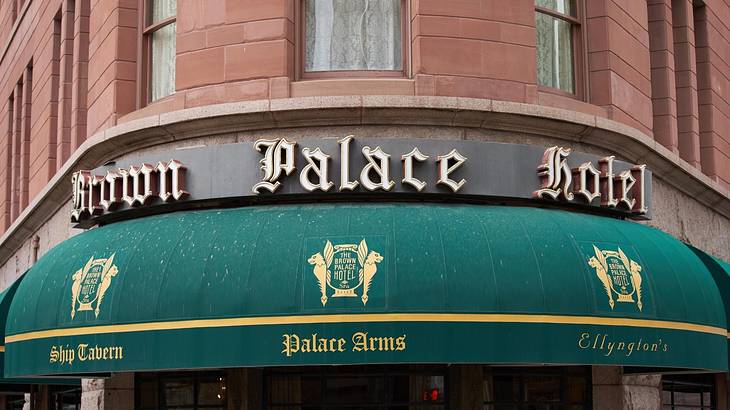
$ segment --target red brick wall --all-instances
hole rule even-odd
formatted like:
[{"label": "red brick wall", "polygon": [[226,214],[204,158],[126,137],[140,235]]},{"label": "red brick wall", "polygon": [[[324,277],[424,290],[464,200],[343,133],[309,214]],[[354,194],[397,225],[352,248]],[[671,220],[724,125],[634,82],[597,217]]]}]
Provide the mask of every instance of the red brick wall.
[{"label": "red brick wall", "polygon": [[11,222],[10,206],[11,202],[11,187],[10,183],[11,165],[11,155],[12,145],[9,137],[12,132],[11,116],[13,115],[9,107],[10,103],[9,98],[3,98],[0,102],[0,113],[3,113],[0,117],[0,231],[5,231]]},{"label": "red brick wall", "polygon": [[695,15],[697,52],[699,133],[700,160],[703,172],[725,185],[730,186],[730,7],[726,2],[715,0],[708,0],[705,7],[697,8]]},{"label": "red brick wall", "polygon": [[277,84],[282,80],[288,85],[288,80],[294,76],[294,45],[295,37],[294,26],[295,2],[288,0],[211,0],[204,4],[197,0],[183,0],[178,2],[178,34],[176,74],[176,89],[181,90],[199,89],[185,93],[183,105],[189,107],[219,102],[255,99],[275,98]]},{"label": "red brick wall", "polygon": [[[0,108],[0,176],[0,226],[4,230],[45,186],[74,147],[70,142],[74,127],[85,136],[85,112],[79,111],[76,119],[72,119],[73,101],[85,98],[87,85],[83,84],[75,90],[72,86],[79,53],[86,54],[83,50],[87,47],[79,33],[87,29],[89,23],[84,24],[83,11],[72,12],[68,9],[69,5],[82,8],[89,0],[58,0],[48,1],[35,0],[24,3],[28,6],[20,8],[16,25],[0,23]],[[0,10],[0,22],[12,21],[9,11],[10,1],[3,1]],[[16,97],[14,111],[15,121],[9,123],[9,110],[8,99],[12,96],[22,96],[22,101]],[[60,156],[58,139],[67,143]],[[63,78],[71,79],[71,83],[63,84]],[[88,17],[88,5],[84,14]]]},{"label": "red brick wall", "polygon": [[652,90],[653,128],[654,138],[660,143],[674,152],[679,153],[678,142],[675,66],[672,8],[672,0],[648,0],[648,10],[651,74]]},{"label": "red brick wall", "polygon": [[14,0],[8,0],[0,2],[0,46],[5,45],[9,38],[12,31],[13,25],[15,21],[11,12],[15,4]]},{"label": "red brick wall", "polygon": [[677,119],[679,152],[682,159],[699,168],[700,164],[699,139],[699,119],[697,93],[697,72],[692,0],[672,0],[672,7],[675,65],[675,73],[677,100]]},{"label": "red brick wall", "polygon": [[631,0],[595,0],[586,2],[586,13],[588,37],[588,45],[590,102],[606,108],[609,118],[628,124],[652,136],[653,117],[651,95],[651,72],[650,63],[647,2]]},{"label": "red brick wall", "polygon": [[535,56],[535,17],[533,0],[511,1],[509,7],[504,7],[504,2],[497,0],[486,1],[468,0],[447,2],[439,0],[421,0],[412,2],[412,37],[413,71],[416,79],[416,94],[500,99],[523,102],[537,102],[537,94]]},{"label": "red brick wall", "polygon": [[137,29],[138,19],[137,10],[138,2],[134,0],[90,0],[89,39],[88,92],[87,100],[88,104],[87,134],[90,135],[104,128],[115,125],[117,118],[136,109],[137,79],[137,45],[138,33]]}]

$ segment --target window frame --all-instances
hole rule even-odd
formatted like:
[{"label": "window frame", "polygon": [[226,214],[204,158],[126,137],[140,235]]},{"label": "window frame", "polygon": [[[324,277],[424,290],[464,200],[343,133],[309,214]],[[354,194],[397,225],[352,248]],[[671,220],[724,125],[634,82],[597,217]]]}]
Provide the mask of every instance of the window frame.
[{"label": "window frame", "polygon": [[[556,88],[539,84],[536,76],[536,80],[538,91],[554,94],[584,101],[588,101],[587,70],[587,61],[588,61],[586,45],[587,45],[587,31],[585,28],[585,3],[581,0],[572,0],[576,12],[574,16],[558,12],[551,9],[534,5],[535,14],[540,13],[567,22],[571,25],[573,64],[573,72],[574,92],[569,92]],[[536,58],[536,74],[538,62]]]},{"label": "window frame", "polygon": [[157,22],[153,22],[148,25],[148,14],[150,11],[148,6],[151,0],[138,0],[138,10],[142,10],[138,15],[138,50],[137,55],[138,59],[137,70],[138,85],[137,102],[137,109],[143,108],[153,102],[162,100],[171,96],[175,93],[175,89],[171,94],[154,101],[150,100],[152,83],[150,81],[152,65],[151,57],[152,41],[152,34],[157,31],[171,24],[176,23],[177,17],[177,12],[172,16]]},{"label": "window frame", "polygon": [[410,68],[410,22],[409,18],[410,14],[409,0],[400,0],[401,22],[401,39],[402,66],[400,70],[346,70],[326,71],[308,72],[305,70],[306,36],[306,28],[304,0],[299,0],[295,2],[295,19],[296,23],[295,36],[296,49],[295,52],[295,81],[304,80],[330,79],[345,78],[387,78],[392,79],[405,78],[409,78]]}]

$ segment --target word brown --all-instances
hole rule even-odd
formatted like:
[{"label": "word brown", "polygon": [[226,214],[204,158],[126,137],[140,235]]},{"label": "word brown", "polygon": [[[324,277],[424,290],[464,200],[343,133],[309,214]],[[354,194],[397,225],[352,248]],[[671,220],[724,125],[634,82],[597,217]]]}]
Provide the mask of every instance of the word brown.
[{"label": "word brown", "polygon": [[92,175],[90,171],[82,170],[74,173],[72,177],[73,195],[73,207],[71,218],[74,223],[109,211],[113,211],[123,203],[131,207],[144,206],[158,199],[167,202],[176,201],[186,198],[189,194],[185,189],[185,174],[186,168],[178,161],[173,159],[166,163],[160,162],[155,166],[144,163],[138,166],[132,166],[114,171],[107,171],[106,175]]}]

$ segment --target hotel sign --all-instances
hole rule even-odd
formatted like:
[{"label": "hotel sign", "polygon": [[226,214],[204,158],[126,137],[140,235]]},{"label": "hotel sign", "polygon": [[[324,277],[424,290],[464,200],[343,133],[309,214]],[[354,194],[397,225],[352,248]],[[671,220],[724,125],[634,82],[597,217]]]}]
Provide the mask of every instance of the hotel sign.
[{"label": "hotel sign", "polygon": [[119,158],[112,164],[92,170],[80,170],[72,176],[73,198],[72,221],[80,227],[89,227],[115,214],[133,216],[135,212],[158,212],[168,208],[180,209],[189,206],[216,206],[271,202],[277,200],[375,199],[380,200],[461,200],[495,202],[538,203],[598,209],[636,219],[650,219],[651,173],[646,167],[615,160],[614,156],[601,157],[573,151],[568,148],[457,140],[355,138],[347,137],[296,141],[285,138],[259,140],[251,142],[172,149],[161,153],[132,153]]}]

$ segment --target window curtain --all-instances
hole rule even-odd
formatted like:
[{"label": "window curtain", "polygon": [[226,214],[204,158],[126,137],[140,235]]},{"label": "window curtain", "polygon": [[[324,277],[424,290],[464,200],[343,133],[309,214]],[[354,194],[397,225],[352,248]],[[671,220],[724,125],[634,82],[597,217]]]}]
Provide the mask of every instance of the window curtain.
[{"label": "window curtain", "polygon": [[306,40],[305,71],[374,70],[402,70],[402,37],[400,0],[306,0],[305,5],[305,24]]},{"label": "window curtain", "polygon": [[[171,94],[175,91],[175,66],[176,44],[176,23],[171,23],[159,29],[151,34],[151,56],[150,79],[150,100],[153,101],[164,97]],[[148,3],[150,8],[149,13],[149,25],[176,15],[176,0],[155,0]]]},{"label": "window curtain", "polygon": [[570,23],[539,12],[536,12],[537,51],[537,75],[539,84],[572,93],[574,93],[572,28]]}]

